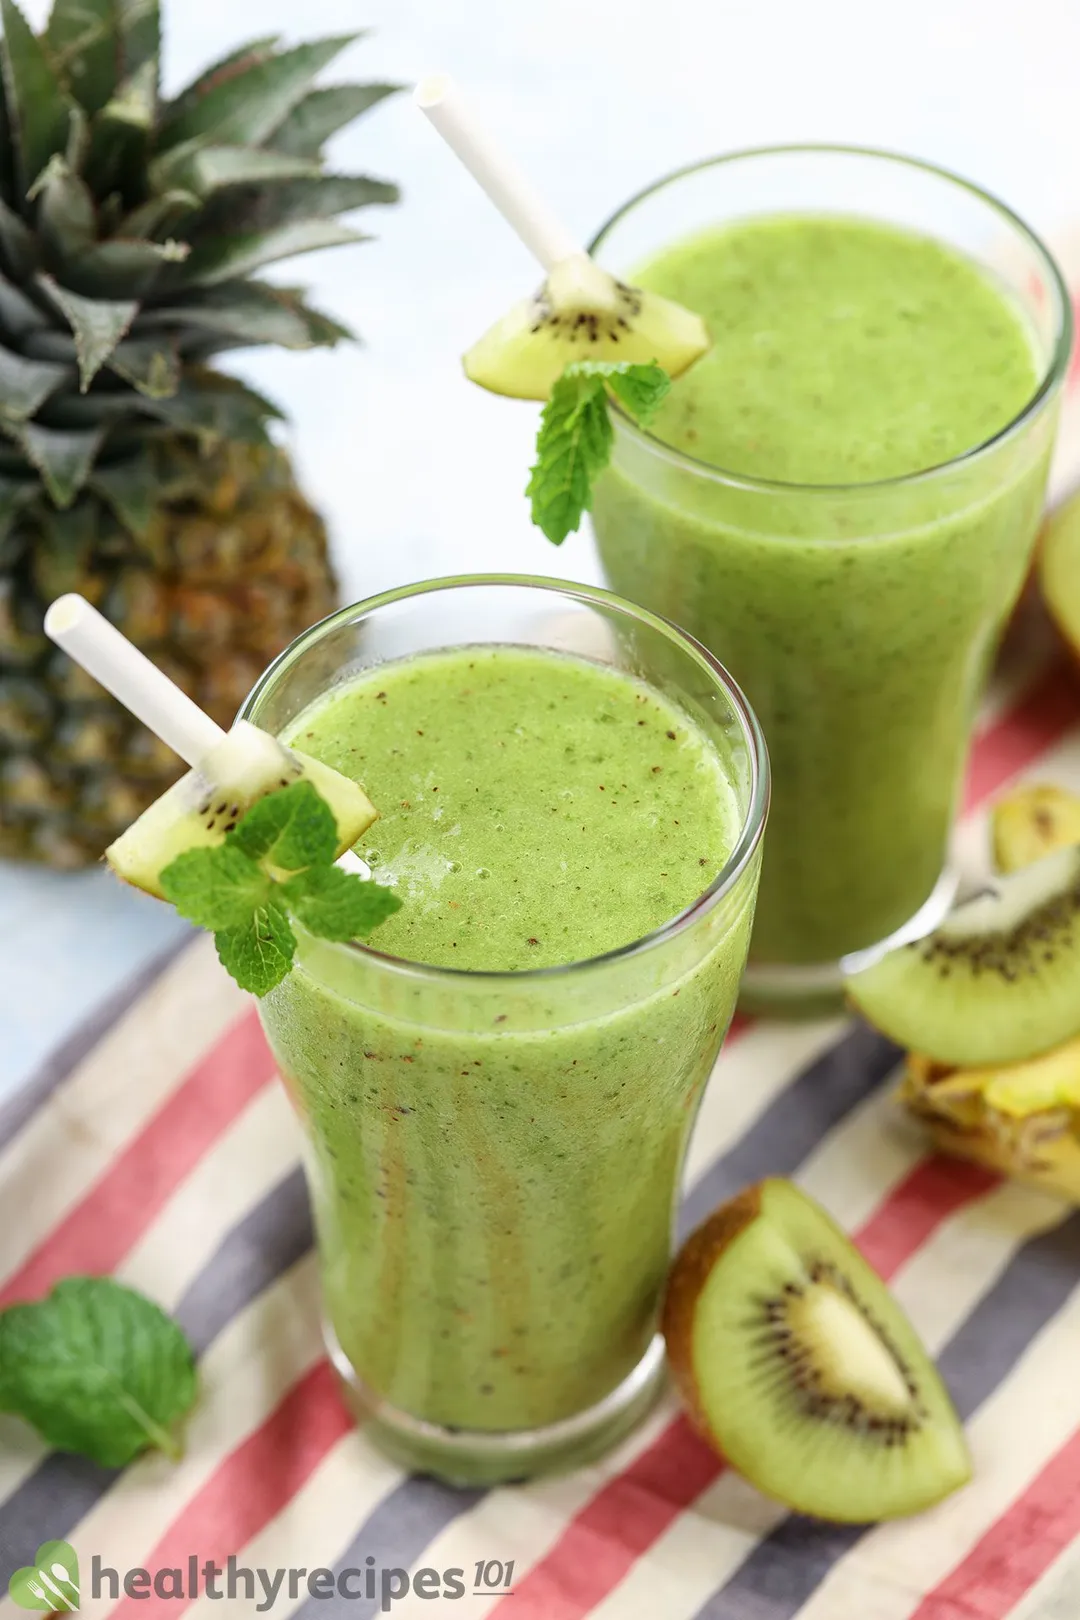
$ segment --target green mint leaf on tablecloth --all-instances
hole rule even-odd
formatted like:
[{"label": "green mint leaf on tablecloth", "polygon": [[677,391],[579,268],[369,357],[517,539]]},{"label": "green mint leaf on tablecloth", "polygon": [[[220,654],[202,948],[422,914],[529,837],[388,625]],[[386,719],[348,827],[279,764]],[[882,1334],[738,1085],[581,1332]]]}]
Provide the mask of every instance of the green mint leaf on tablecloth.
[{"label": "green mint leaf on tablecloth", "polygon": [[331,941],[344,942],[365,937],[385,919],[401,908],[401,901],[390,889],[334,866],[313,868],[290,879],[281,886],[281,894],[293,916],[312,934]]},{"label": "green mint leaf on tablecloth", "polygon": [[154,1302],[108,1278],[74,1277],[60,1282],[43,1302],[14,1305],[0,1313],[0,1409],[26,1419],[51,1448],[83,1455],[106,1467],[122,1467],[147,1448],[158,1448],[175,1459],[182,1455],[177,1426],[196,1400],[197,1378],[192,1350],[180,1329]]},{"label": "green mint leaf on tablecloth", "polygon": [[337,827],[332,811],[310,782],[301,780],[261,798],[247,811],[237,828],[229,834],[226,843],[253,859],[287,872],[298,872],[315,865],[332,863],[337,853]]},{"label": "green mint leaf on tablecloth", "polygon": [[554,385],[542,413],[536,445],[536,460],[525,492],[531,502],[532,520],[555,545],[578,528],[583,514],[590,506],[594,481],[610,461],[614,435],[610,415],[609,388],[626,410],[643,422],[654,412],[670,388],[668,373],[654,363],[580,361],[569,364]]},{"label": "green mint leaf on tablecloth", "polygon": [[160,874],[161,890],[181,915],[199,927],[213,931],[243,926],[268,898],[272,887],[271,879],[248,854],[226,843],[218,847],[193,849],[178,856]]},{"label": "green mint leaf on tablecloth", "polygon": [[276,899],[259,906],[243,925],[215,932],[215,944],[220,961],[240,987],[259,997],[265,996],[283,980],[291,969],[297,943],[284,908]]}]

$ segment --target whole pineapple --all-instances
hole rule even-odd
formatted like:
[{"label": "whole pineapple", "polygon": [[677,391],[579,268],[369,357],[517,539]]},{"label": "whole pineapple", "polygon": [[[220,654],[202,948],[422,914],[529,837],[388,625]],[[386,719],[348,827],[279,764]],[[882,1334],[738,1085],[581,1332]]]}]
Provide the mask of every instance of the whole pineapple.
[{"label": "whole pineapple", "polygon": [[44,639],[41,619],[50,599],[72,588],[85,594],[220,722],[227,725],[257,675],[290,638],[333,607],[335,590],[322,523],[296,488],[287,458],[267,434],[277,408],[210,364],[217,354],[262,343],[300,349],[335,343],[351,334],[306,304],[302,292],[252,278],[254,270],[294,254],[362,239],[335,216],[363,205],[395,201],[395,187],[369,178],[326,174],[321,155],[326,139],[395,88],[384,84],[313,87],[318,74],[351,40],[338,37],[286,49],[264,38],[228,55],[170,102],[159,97],[160,16],[157,0],[56,0],[48,26],[36,36],[12,0],[0,0],[3,28],[0,109],[0,853],[74,867],[94,858],[179,773],[180,763]]}]

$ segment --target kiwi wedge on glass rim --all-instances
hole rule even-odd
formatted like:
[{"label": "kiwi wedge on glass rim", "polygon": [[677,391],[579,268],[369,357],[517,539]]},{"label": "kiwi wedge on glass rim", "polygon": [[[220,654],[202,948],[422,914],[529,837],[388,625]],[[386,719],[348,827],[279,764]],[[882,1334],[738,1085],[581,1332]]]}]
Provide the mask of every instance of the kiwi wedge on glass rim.
[{"label": "kiwi wedge on glass rim", "polygon": [[854,1004],[872,1024],[898,1043],[942,1063],[969,1066],[1023,1062],[1080,1034],[1080,845],[1070,845],[1014,872],[994,879],[993,887],[955,908],[934,933],[893,950],[847,978],[845,987]]},{"label": "kiwi wedge on glass rim", "polygon": [[249,808],[267,794],[301,779],[309,781],[332,811],[337,825],[339,856],[349,849],[378,816],[375,808],[359,786],[331,768],[289,747],[247,722],[240,720],[201,762],[154,802],[106,852],[107,863],[122,880],[161,899],[160,873],[182,852],[220,844]]},{"label": "kiwi wedge on glass rim", "polygon": [[545,401],[569,362],[588,360],[656,363],[674,378],[686,369],[709,348],[708,331],[700,316],[663,296],[624,284],[581,252],[555,263],[537,293],[513,306],[464,356],[464,369],[469,379],[493,393]]},{"label": "kiwi wedge on glass rim", "polygon": [[683,1245],[670,1275],[662,1320],[672,1374],[695,1425],[728,1462],[760,1491],[802,1513],[837,1522],[867,1523],[914,1514],[941,1500],[969,1480],[972,1468],[963,1432],[947,1390],[917,1335],[883,1282],[821,1207],[787,1180],[770,1179],[748,1189],[713,1214]]}]

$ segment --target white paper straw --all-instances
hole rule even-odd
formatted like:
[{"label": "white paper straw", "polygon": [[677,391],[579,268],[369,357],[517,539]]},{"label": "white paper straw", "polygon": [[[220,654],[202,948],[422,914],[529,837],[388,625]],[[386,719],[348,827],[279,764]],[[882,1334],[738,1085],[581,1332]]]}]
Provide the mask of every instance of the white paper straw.
[{"label": "white paper straw", "polygon": [[47,635],[189,765],[198,765],[226,733],[84,598],[72,592],[57,599],[48,610],[44,625]]},{"label": "white paper straw", "polygon": [[583,248],[528,179],[477,118],[460,89],[448,74],[439,73],[426,76],[415,86],[414,101],[472,175],[545,271],[571,256],[584,256]]}]

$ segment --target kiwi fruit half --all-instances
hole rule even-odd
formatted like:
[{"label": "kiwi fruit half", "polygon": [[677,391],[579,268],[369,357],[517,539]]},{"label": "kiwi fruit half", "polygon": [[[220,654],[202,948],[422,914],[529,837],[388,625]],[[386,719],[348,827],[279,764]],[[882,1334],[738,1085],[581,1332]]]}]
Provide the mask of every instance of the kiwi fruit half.
[{"label": "kiwi fruit half", "polygon": [[656,362],[674,378],[709,348],[709,335],[701,317],[662,296],[623,284],[584,255],[575,255],[554,266],[536,295],[515,305],[464,355],[464,369],[470,380],[495,393],[545,401],[568,363],[581,360]]},{"label": "kiwi fruit half", "polygon": [[203,761],[154,802],[106,852],[107,863],[123,880],[161,899],[160,873],[181,853],[194,848],[220,844],[250,806],[270,792],[304,778],[312,784],[333,812],[338,830],[340,854],[349,848],[376,819],[377,811],[357,784],[323,764],[291,748],[245,721],[240,721]]},{"label": "kiwi fruit half", "polygon": [[748,1189],[713,1214],[685,1243],[670,1274],[662,1321],[673,1376],[695,1424],[727,1461],[759,1490],[802,1513],[829,1520],[864,1523],[913,1514],[940,1500],[970,1479],[971,1463],[961,1426],[945,1386],[909,1322],[881,1280],[824,1210],[788,1180],[770,1179]]},{"label": "kiwi fruit half", "polygon": [[1080,846],[1071,845],[996,881],[995,887],[957,907],[933,934],[889,952],[845,981],[850,998],[871,1023],[900,1044],[944,1063],[967,1066],[1021,1062],[1080,1034]]}]

